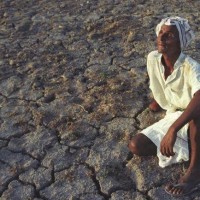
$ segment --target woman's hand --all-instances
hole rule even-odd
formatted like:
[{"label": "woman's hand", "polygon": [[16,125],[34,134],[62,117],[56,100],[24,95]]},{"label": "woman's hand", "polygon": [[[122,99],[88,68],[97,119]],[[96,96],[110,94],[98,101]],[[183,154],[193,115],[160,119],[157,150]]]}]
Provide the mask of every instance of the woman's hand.
[{"label": "woman's hand", "polygon": [[177,137],[177,132],[175,131],[176,130],[170,127],[168,131],[164,137],[163,138],[161,142],[160,147],[161,154],[168,157],[172,156],[176,155],[175,154],[173,150],[174,145]]}]

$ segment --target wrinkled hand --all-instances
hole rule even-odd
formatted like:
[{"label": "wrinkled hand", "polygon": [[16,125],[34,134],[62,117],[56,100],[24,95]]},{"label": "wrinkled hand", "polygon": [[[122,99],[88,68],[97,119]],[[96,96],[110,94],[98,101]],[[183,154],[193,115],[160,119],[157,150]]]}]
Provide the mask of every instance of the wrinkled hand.
[{"label": "wrinkled hand", "polygon": [[175,132],[171,127],[163,138],[161,142],[160,147],[161,154],[168,157],[173,156],[176,154],[173,152],[173,148],[176,140],[177,134],[176,130]]}]

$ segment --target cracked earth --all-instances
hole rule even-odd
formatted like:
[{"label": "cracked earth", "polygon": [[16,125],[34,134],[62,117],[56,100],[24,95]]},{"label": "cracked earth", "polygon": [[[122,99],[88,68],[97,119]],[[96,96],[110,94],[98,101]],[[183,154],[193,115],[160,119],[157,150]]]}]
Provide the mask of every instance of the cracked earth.
[{"label": "cracked earth", "polygon": [[[0,128],[0,200],[133,200],[166,200],[175,199],[164,192],[163,187],[168,181],[175,181],[186,169],[187,163],[179,164],[163,169],[159,167],[157,159],[153,157],[140,158],[131,155],[127,147],[129,139],[138,132],[162,117],[164,112],[155,114],[149,111],[148,106],[151,96],[148,86],[148,78],[146,70],[146,58],[148,53],[155,49],[155,26],[163,17],[177,15],[187,18],[196,34],[196,40],[185,52],[200,62],[200,19],[199,12],[200,4],[199,0],[163,0],[159,1],[149,0],[66,0],[41,0],[37,1],[15,0],[1,0],[0,5]],[[181,199],[200,200],[200,190],[190,196]]]}]

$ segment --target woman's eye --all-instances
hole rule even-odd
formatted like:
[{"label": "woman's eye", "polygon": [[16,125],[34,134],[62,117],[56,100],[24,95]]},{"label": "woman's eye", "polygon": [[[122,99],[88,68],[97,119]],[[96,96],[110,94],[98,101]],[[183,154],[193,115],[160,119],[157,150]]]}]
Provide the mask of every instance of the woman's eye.
[{"label": "woman's eye", "polygon": [[170,33],[171,34],[168,34],[169,39],[170,38],[174,38],[174,35]]}]

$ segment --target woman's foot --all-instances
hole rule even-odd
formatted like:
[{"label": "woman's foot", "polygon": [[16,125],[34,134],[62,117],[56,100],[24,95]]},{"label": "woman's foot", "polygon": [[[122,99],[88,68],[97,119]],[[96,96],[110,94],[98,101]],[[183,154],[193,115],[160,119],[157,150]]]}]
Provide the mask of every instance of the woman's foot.
[{"label": "woman's foot", "polygon": [[192,193],[198,189],[197,185],[199,185],[200,183],[200,170],[198,169],[199,170],[193,169],[195,170],[190,170],[188,169],[186,173],[180,180],[178,184],[169,184],[165,187],[165,191],[169,194],[170,194],[175,197],[179,197],[188,195]]},{"label": "woman's foot", "polygon": [[176,184],[170,184],[167,186],[165,188],[166,193],[167,193],[175,197],[182,197],[190,194],[197,190],[198,189],[197,185],[199,184],[189,183],[180,183]]}]

